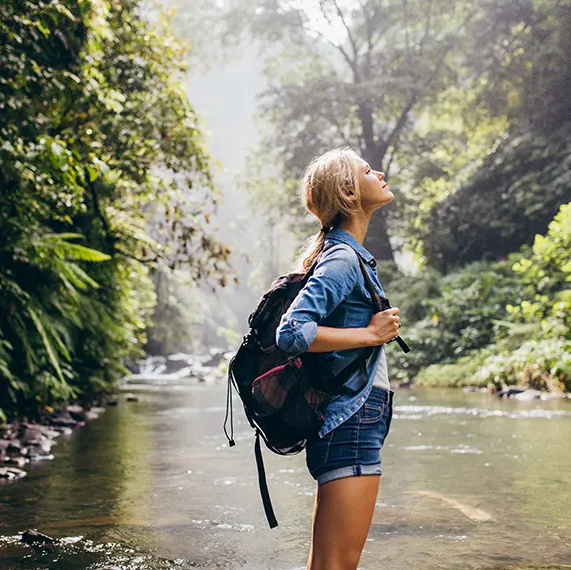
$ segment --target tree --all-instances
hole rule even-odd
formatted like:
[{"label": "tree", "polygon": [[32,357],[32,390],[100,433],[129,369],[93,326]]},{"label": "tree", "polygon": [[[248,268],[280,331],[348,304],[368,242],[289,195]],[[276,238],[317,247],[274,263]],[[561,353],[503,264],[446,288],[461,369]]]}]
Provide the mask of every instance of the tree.
[{"label": "tree", "polygon": [[[0,5],[0,234],[0,365],[2,406],[9,398],[20,404],[44,403],[81,395],[88,398],[107,388],[124,372],[123,358],[141,353],[154,298],[148,270],[158,266],[188,267],[194,279],[210,277],[223,280],[229,252],[209,228],[209,214],[217,199],[201,137],[200,125],[181,85],[181,49],[168,33],[165,21],[155,25],[141,17],[139,0],[55,0],[49,3],[9,0]],[[153,223],[152,236],[146,228]]]},{"label": "tree", "polygon": [[437,103],[424,109],[425,118],[417,124],[417,131],[424,143],[409,169],[400,179],[406,199],[404,211],[404,231],[422,261],[442,271],[448,271],[475,260],[500,258],[533,241],[535,234],[544,232],[560,205],[571,199],[569,180],[569,163],[571,106],[568,98],[560,97],[561,90],[571,79],[571,50],[566,31],[571,23],[571,9],[559,0],[527,0],[523,2],[481,2],[482,11],[469,26],[469,49],[464,58],[465,76],[470,80],[466,89],[448,88]]},{"label": "tree", "polygon": [[[240,29],[268,46],[267,74],[270,88],[261,96],[262,114],[272,128],[261,147],[273,150],[283,164],[282,177],[296,179],[312,157],[328,148],[340,145],[352,145],[375,167],[384,170],[390,177],[399,150],[413,131],[415,111],[457,79],[454,63],[456,48],[465,40],[463,30],[475,13],[470,4],[446,2],[442,0],[365,0],[358,2],[327,0],[300,3],[284,0],[244,0],[226,3],[225,14],[228,34]],[[366,244],[378,259],[393,260],[393,252],[387,233],[387,209],[382,209],[375,218]]]}]

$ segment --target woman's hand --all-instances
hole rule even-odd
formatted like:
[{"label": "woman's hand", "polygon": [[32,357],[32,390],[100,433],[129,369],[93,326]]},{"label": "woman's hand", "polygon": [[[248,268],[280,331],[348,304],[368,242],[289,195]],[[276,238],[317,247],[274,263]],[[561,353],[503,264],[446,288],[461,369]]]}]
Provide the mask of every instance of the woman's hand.
[{"label": "woman's hand", "polygon": [[398,336],[398,329],[400,326],[400,318],[398,315],[400,309],[393,307],[384,311],[374,314],[369,323],[366,329],[370,337],[370,341],[372,346],[384,344]]}]

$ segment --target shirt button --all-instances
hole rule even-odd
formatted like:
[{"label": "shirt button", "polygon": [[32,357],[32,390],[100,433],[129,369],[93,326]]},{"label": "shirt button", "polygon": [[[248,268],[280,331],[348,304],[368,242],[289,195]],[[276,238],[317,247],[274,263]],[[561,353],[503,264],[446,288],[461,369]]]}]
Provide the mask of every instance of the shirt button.
[{"label": "shirt button", "polygon": [[361,399],[361,402],[364,402],[365,400],[365,399],[363,396]]},{"label": "shirt button", "polygon": [[295,319],[291,319],[291,323],[292,325],[296,325],[297,324],[297,320]]},{"label": "shirt button", "polygon": [[342,421],[345,419],[342,417],[340,417],[339,420]]}]

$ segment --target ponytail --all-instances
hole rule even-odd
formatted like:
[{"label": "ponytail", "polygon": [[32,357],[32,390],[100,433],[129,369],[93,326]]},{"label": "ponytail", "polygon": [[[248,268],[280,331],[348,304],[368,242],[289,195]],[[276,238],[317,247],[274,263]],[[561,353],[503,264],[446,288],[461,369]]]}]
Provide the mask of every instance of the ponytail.
[{"label": "ponytail", "polygon": [[342,214],[340,211],[335,217],[331,225],[327,227],[326,226],[322,226],[319,232],[307,240],[300,254],[297,271],[304,272],[308,270],[318,256],[323,250],[325,243],[325,238],[328,232],[339,225],[342,219]]},{"label": "ponytail", "polygon": [[322,251],[325,243],[325,233],[321,229],[318,233],[312,236],[306,241],[299,257],[298,266],[297,270],[300,272],[306,272],[311,266],[315,260]]}]

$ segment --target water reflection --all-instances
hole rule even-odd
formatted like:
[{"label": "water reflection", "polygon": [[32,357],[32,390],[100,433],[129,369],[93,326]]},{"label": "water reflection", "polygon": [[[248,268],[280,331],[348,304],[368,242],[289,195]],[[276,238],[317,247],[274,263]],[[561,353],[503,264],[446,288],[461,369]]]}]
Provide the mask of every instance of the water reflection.
[{"label": "water reflection", "polygon": [[[229,449],[222,431],[224,392],[222,385],[205,385],[179,379],[160,385],[140,378],[128,390],[141,395],[143,402],[123,402],[69,437],[60,438],[53,463],[34,466],[25,481],[2,487],[0,519],[5,537],[0,543],[0,567],[15,569],[34,568],[150,568],[217,568],[294,570],[305,566],[315,485],[306,470],[303,456],[284,458],[265,453],[270,488],[281,527],[272,532],[267,528],[257,487],[252,434],[243,417],[238,417],[235,448]],[[383,454],[383,475],[371,531],[362,559],[362,569],[485,569],[532,563],[571,564],[571,453],[571,401],[531,402],[501,401],[485,394],[418,390],[397,392],[395,418]],[[76,542],[44,552],[19,543],[17,534],[29,527],[59,537],[76,537]]]}]

